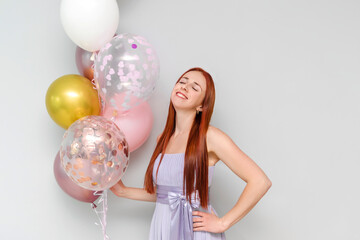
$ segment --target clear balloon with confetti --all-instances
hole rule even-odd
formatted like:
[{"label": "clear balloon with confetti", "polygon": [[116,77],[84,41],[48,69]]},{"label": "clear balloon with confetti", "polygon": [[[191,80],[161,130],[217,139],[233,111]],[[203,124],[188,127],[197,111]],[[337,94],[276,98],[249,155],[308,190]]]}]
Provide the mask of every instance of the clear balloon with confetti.
[{"label": "clear balloon with confetti", "polygon": [[108,189],[117,183],[125,173],[129,162],[129,147],[124,134],[115,123],[101,116],[90,115],[79,119],[70,126],[64,134],[60,149],[60,154],[61,164],[66,173],[75,183],[84,188],[89,190],[98,191]]},{"label": "clear balloon with confetti", "polygon": [[124,33],[116,36],[100,50],[96,57],[94,64],[94,72],[95,84],[101,97],[105,100],[105,104],[109,104],[116,111],[121,114],[149,99],[155,88],[159,75],[160,67],[158,58],[154,48],[144,37],[128,33]]}]

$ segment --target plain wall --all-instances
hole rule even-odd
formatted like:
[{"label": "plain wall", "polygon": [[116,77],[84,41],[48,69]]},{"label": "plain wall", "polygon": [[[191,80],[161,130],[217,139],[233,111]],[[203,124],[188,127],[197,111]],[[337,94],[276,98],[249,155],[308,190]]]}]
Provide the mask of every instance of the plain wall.
[{"label": "plain wall", "polygon": [[[165,123],[171,90],[179,76],[189,68],[199,66],[210,72],[214,78],[216,90],[216,102],[211,124],[226,132],[239,147],[260,166],[272,181],[272,187],[249,214],[226,232],[227,240],[317,240],[360,239],[359,225],[360,113],[360,2],[353,0],[254,1],[240,0],[210,1],[203,0],[161,1],[119,0],[120,21],[117,33],[129,32],[143,36],[155,47],[160,60],[160,75],[155,92],[149,101],[154,115],[154,125],[148,141],[136,151],[130,154],[130,165],[123,179],[127,186],[142,187],[145,170],[155,145],[156,138],[162,131]],[[89,204],[80,202],[66,195],[57,184],[53,172],[53,163],[65,130],[54,123],[46,111],[45,96],[48,88],[55,79],[67,74],[78,74],[75,63],[75,44],[68,38],[60,22],[60,1],[0,0],[0,46],[1,90],[0,99],[1,115],[0,134],[1,165],[0,172],[1,192],[0,239],[102,239],[101,229],[93,223],[98,219]],[[155,204],[119,198],[109,192],[108,233],[111,239],[147,239]],[[244,182],[221,162],[216,165],[212,185],[211,202],[221,217],[233,207],[245,186]]]}]

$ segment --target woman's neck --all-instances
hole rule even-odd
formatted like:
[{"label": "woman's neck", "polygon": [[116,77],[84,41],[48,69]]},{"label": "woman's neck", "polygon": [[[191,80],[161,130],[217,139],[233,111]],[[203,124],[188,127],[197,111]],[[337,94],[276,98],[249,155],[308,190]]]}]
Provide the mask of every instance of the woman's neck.
[{"label": "woman's neck", "polygon": [[173,135],[175,137],[179,135],[188,134],[189,134],[191,128],[195,117],[196,112],[183,111],[179,110],[175,112],[177,113],[176,114],[175,131]]}]

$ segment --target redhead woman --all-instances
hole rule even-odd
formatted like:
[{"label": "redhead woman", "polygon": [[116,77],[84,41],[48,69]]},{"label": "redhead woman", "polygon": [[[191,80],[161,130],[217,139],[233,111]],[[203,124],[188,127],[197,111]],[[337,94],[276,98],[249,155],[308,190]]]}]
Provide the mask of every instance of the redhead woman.
[{"label": "redhead woman", "polygon": [[[126,187],[121,180],[110,190],[118,196],[136,200],[157,202],[151,224],[149,240],[206,240],[225,239],[225,231],[239,221],[252,209],[268,190],[273,185],[262,169],[235,144],[229,136],[216,127],[209,125],[213,110],[215,99],[215,90],[214,83],[210,74],[201,68],[192,68],[185,72],[177,81],[171,93],[167,122],[163,131],[158,137],[156,146],[149,163],[144,180],[144,188],[138,188]],[[218,161],[222,161],[240,178],[247,183],[235,206],[223,216],[219,217],[215,210],[210,204],[209,193],[214,169]]]}]

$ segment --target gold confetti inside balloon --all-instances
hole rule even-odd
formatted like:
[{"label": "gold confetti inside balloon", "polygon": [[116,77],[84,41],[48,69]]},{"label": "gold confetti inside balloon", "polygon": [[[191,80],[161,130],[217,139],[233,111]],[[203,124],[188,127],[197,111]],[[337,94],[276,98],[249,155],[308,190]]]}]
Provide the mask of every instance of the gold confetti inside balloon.
[{"label": "gold confetti inside balloon", "polygon": [[79,75],[71,74],[69,75],[65,75],[55,80],[49,87],[46,96],[46,108],[51,118],[60,126],[66,129],[75,121],[85,116],[92,115],[99,115],[101,110],[101,103],[96,89],[92,83],[86,78]]},{"label": "gold confetti inside balloon", "polygon": [[60,157],[62,166],[66,173],[75,183],[84,188],[89,190],[98,191],[108,189],[117,183],[121,178],[125,172],[128,165],[129,153],[129,148],[124,133],[120,130],[116,124],[104,117],[92,115],[84,117],[74,122],[64,134],[60,149]]}]

